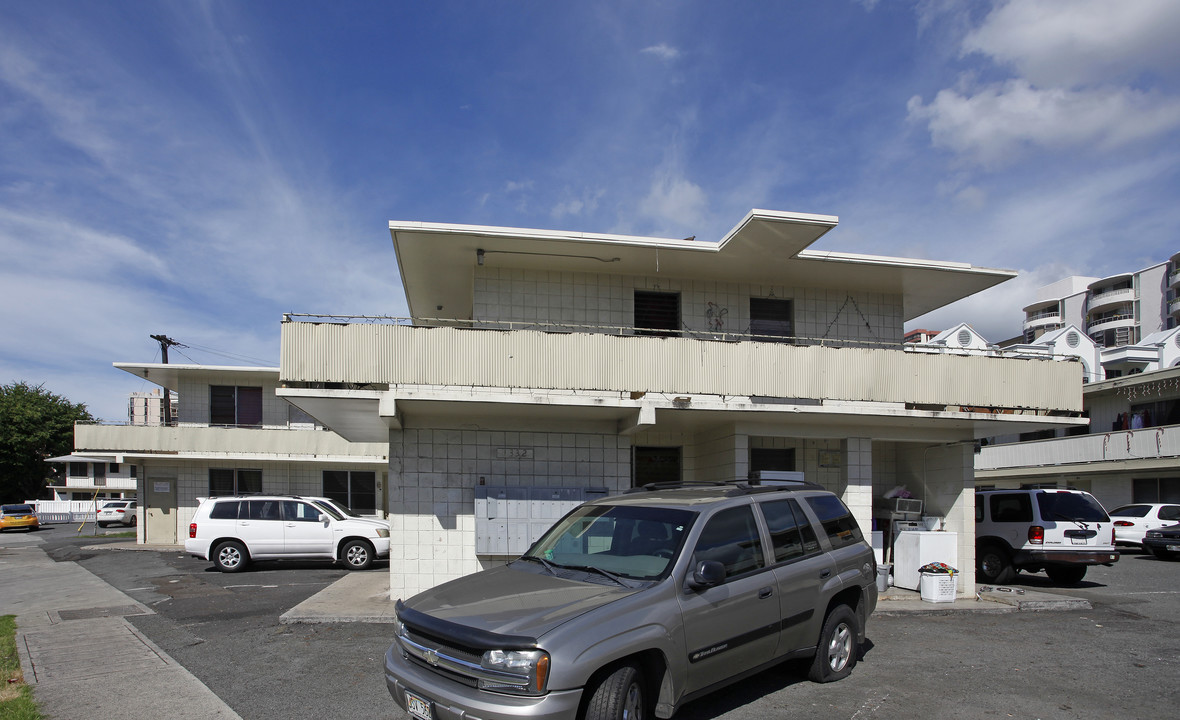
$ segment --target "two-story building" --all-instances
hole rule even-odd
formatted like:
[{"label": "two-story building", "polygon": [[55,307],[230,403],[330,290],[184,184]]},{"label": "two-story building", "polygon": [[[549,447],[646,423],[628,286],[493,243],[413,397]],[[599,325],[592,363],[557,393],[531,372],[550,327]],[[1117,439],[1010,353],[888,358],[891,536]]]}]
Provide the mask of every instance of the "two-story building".
[{"label": "two-story building", "polygon": [[409,319],[288,315],[282,323],[278,394],[345,439],[389,454],[385,504],[391,516],[391,594],[397,598],[506,560],[572,501],[664,480],[719,481],[745,478],[755,472],[794,472],[843,496],[866,533],[884,511],[884,494],[902,485],[957,535],[961,593],[973,590],[974,452],[976,438],[1082,424],[1080,364],[986,354],[903,351],[905,321],[1010,279],[1015,273],[963,264],[813,250],[809,247],[837,225],[836,217],[754,210],[718,242],[412,222],[389,223],[396,259],[411,314]]},{"label": "two-story building", "polygon": [[[89,499],[93,493],[118,487],[127,495],[138,496],[140,523],[137,531],[139,543],[182,544],[200,496],[258,493],[328,496],[363,514],[383,518],[386,514],[387,442],[349,442],[275,394],[280,385],[279,368],[161,364],[114,363],[116,367],[177,394],[176,414],[169,425],[154,419],[142,424],[82,424],[75,426],[75,453],[59,460],[67,462],[66,485],[76,499]],[[99,486],[95,473],[107,473]],[[118,467],[119,477],[110,475]]]}]

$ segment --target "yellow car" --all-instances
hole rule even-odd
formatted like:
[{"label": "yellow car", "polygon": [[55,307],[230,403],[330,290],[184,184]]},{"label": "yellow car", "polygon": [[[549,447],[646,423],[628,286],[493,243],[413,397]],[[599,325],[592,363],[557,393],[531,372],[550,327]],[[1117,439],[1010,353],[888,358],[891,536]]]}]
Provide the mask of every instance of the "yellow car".
[{"label": "yellow car", "polygon": [[11,529],[23,529],[30,531],[39,529],[39,521],[33,506],[29,504],[0,505],[0,531]]}]

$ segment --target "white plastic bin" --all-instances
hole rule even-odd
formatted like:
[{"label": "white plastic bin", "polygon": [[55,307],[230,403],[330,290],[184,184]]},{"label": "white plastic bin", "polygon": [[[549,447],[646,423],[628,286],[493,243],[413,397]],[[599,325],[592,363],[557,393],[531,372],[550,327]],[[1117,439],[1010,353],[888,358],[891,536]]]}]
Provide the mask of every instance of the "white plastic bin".
[{"label": "white plastic bin", "polygon": [[920,587],[921,599],[926,602],[939,603],[954,602],[956,591],[956,581],[953,574],[921,572]]}]

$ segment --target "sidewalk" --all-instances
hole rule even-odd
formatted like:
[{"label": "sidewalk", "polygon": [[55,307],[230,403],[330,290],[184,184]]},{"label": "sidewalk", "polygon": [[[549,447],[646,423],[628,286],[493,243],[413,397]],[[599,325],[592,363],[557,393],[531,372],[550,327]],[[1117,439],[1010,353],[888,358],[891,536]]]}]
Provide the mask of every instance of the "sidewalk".
[{"label": "sidewalk", "polygon": [[195,677],[126,621],[124,617],[154,612],[73,562],[53,562],[41,548],[37,534],[6,534],[0,537],[0,564],[4,580],[0,585],[0,607],[3,613],[17,615],[16,641],[25,680],[32,688],[41,712],[55,720],[80,720],[111,714],[134,717],[166,717],[172,720],[200,720],[213,717],[240,720],[240,716]]}]

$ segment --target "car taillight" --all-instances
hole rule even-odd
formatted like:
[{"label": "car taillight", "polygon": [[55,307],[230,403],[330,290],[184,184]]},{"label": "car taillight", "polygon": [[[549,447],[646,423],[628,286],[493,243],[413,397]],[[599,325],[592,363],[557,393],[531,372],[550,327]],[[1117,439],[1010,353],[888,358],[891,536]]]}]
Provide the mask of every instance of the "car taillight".
[{"label": "car taillight", "polygon": [[125,510],[123,509],[116,509],[116,512],[119,513],[125,513]]},{"label": "car taillight", "polygon": [[1043,544],[1044,540],[1044,528],[1040,526],[1031,526],[1028,531],[1028,542],[1032,544]]},{"label": "car taillight", "polygon": [[1133,527],[1135,523],[1127,521],[1120,521],[1122,520],[1113,522],[1114,526],[1123,527]]},{"label": "car taillight", "polygon": [[1112,526],[1111,533],[1111,540],[1109,544],[1114,545],[1116,541],[1114,528]]},{"label": "car taillight", "polygon": [[189,539],[196,539],[197,527],[197,523],[190,523],[189,530]]}]

